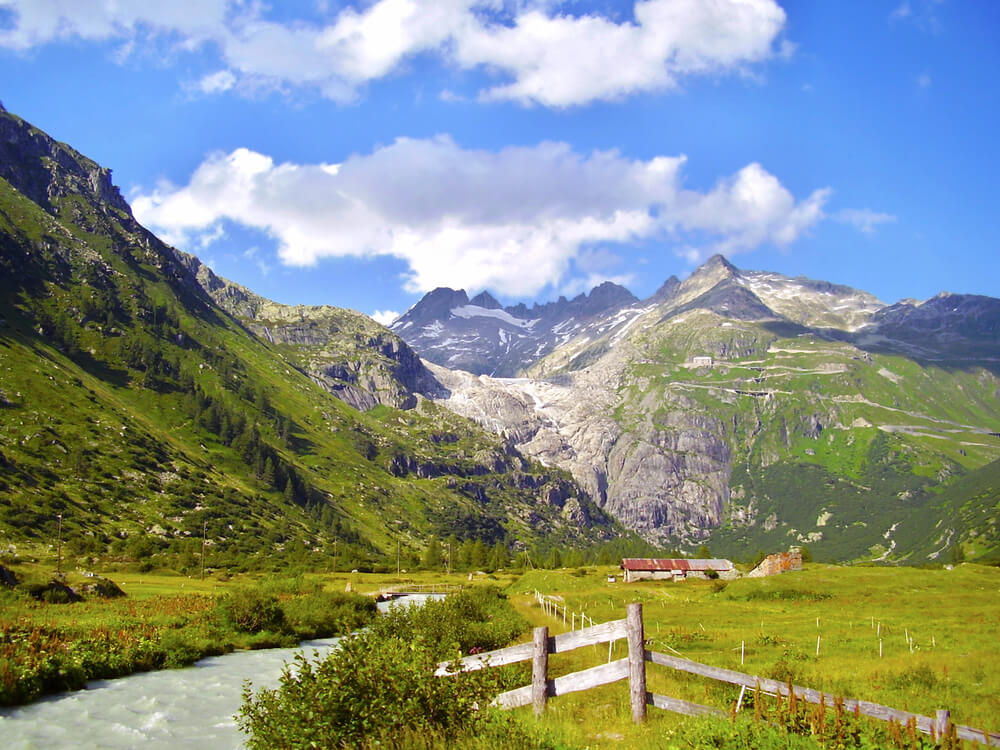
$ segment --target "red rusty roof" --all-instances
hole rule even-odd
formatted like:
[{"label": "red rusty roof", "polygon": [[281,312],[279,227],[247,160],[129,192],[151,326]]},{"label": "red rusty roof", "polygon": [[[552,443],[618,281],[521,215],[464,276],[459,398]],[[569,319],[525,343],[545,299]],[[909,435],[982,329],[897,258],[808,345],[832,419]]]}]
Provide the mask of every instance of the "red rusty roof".
[{"label": "red rusty roof", "polygon": [[620,567],[626,570],[637,571],[652,571],[656,572],[671,571],[729,571],[734,569],[732,561],[721,559],[673,559],[651,558],[625,558],[622,562]]}]

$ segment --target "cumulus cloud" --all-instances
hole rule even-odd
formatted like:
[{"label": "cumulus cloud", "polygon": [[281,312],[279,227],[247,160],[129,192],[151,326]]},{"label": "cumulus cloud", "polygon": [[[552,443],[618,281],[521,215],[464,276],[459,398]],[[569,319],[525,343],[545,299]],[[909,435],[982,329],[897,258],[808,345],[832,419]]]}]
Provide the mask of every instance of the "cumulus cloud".
[{"label": "cumulus cloud", "polygon": [[446,135],[428,139],[401,138],[368,154],[356,155],[337,165],[277,163],[267,155],[244,149],[209,155],[182,187],[164,183],[132,198],[136,217],[172,244],[197,248],[203,236],[213,236],[225,220],[263,231],[275,239],[279,258],[285,265],[310,266],[325,257],[393,256],[406,262],[405,289],[419,293],[439,286],[490,289],[509,296],[532,296],[548,285],[559,286],[575,270],[592,276],[596,259],[607,265],[614,258],[593,249],[654,239],[702,247],[708,252],[741,252],[768,242],[785,247],[821,219],[829,189],[820,189],[799,201],[759,164],[750,164],[704,193],[683,187],[684,156],[631,160],[615,152],[576,153],[565,143],[546,142],[533,147],[510,147],[495,151],[464,149]]},{"label": "cumulus cloud", "polygon": [[370,317],[383,326],[388,326],[400,316],[399,312],[391,310],[375,310]]},{"label": "cumulus cloud", "polygon": [[180,48],[193,48],[211,41],[219,52],[227,71],[202,78],[201,88],[206,94],[230,89],[239,81],[241,91],[306,85],[337,101],[351,101],[367,82],[389,75],[417,55],[428,52],[459,68],[483,71],[501,80],[483,92],[481,97],[563,107],[675,87],[686,76],[745,71],[751,64],[788,54],[794,45],[779,38],[787,17],[774,0],[637,0],[630,20],[618,21],[596,12],[572,15],[562,9],[579,5],[568,0],[526,3],[513,0],[379,0],[360,9],[347,6],[324,24],[267,20],[262,5],[231,0],[179,0],[169,3],[150,3],[143,0],[0,0],[0,8],[12,11],[11,26],[0,33],[0,46],[19,49],[76,37],[88,40],[128,39],[140,33],[174,37]]},{"label": "cumulus cloud", "polygon": [[226,24],[230,0],[174,0],[162,3],[142,0],[0,0],[0,9],[13,13],[6,28],[0,31],[0,47],[22,50],[50,42],[76,38],[92,41],[127,38],[141,33],[177,35],[185,45],[192,46],[215,37]]},{"label": "cumulus cloud", "polygon": [[843,209],[835,214],[836,220],[853,226],[860,231],[867,234],[873,234],[879,224],[892,223],[896,221],[896,216],[890,214],[877,212],[867,209]]},{"label": "cumulus cloud", "polygon": [[508,99],[560,107],[601,99],[615,99],[639,91],[674,88],[682,76],[735,70],[782,52],[773,46],[785,22],[785,11],[769,0],[751,0],[747,2],[704,2],[700,0],[644,0],[634,5],[634,22],[616,23],[601,15],[566,16],[531,10],[517,15],[511,25],[472,25],[456,38],[456,59],[465,67],[483,65],[503,72],[513,80],[487,90],[485,98]]},{"label": "cumulus cloud", "polygon": [[200,90],[206,94],[212,94],[224,92],[232,88],[236,83],[236,76],[230,71],[226,70],[222,70],[205,76],[200,80],[198,85]]}]

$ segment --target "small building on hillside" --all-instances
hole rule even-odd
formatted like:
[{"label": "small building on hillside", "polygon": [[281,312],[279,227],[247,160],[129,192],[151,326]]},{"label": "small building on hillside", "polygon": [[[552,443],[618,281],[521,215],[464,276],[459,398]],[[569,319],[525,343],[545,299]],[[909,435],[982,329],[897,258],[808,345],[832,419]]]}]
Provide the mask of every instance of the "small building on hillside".
[{"label": "small building on hillside", "polygon": [[670,559],[648,558],[625,558],[621,564],[626,582],[642,580],[682,580],[690,578],[706,578],[717,577],[721,579],[733,579],[739,576],[733,563],[724,559]]},{"label": "small building on hillside", "polygon": [[694,367],[707,367],[711,368],[713,365],[713,358],[710,356],[695,356],[691,358],[691,365]]},{"label": "small building on hillside", "polygon": [[801,571],[803,567],[801,548],[793,546],[789,551],[769,555],[757,566],[746,575],[750,577],[763,577],[777,575],[789,571]]}]

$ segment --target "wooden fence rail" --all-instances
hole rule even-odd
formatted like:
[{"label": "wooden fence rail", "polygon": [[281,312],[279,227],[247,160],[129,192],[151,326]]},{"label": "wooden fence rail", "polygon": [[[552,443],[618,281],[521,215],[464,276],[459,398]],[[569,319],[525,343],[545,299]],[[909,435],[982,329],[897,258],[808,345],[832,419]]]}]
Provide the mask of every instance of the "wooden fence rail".
[{"label": "wooden fence rail", "polygon": [[[643,722],[647,705],[688,715],[729,715],[720,709],[647,692],[645,682],[645,663],[650,662],[676,670],[740,686],[746,689],[788,697],[790,691],[806,702],[834,707],[837,698],[832,694],[680,658],[645,649],[641,603],[628,604],[626,618],[555,636],[549,636],[547,627],[534,628],[533,643],[526,643],[439,664],[435,675],[440,676],[532,660],[533,666],[532,684],[499,694],[493,703],[504,708],[514,708],[532,704],[537,715],[543,711],[548,697],[562,695],[628,679],[630,684],[630,700],[634,722]],[[564,652],[585,646],[622,639],[627,638],[629,646],[629,657],[552,679],[548,678],[548,654]],[[895,709],[868,701],[842,699],[842,705],[846,711],[885,721],[895,720],[904,725],[912,719],[920,732],[943,736],[951,722],[948,711],[939,710],[934,718]],[[956,734],[959,739],[974,741],[1000,748],[1000,734],[956,724]]]},{"label": "wooden fence rail", "polygon": [[439,583],[423,584],[402,583],[394,585],[382,586],[378,591],[379,594],[388,595],[395,595],[399,596],[413,594],[442,594],[455,593],[460,591],[464,588],[463,584],[445,584]]}]

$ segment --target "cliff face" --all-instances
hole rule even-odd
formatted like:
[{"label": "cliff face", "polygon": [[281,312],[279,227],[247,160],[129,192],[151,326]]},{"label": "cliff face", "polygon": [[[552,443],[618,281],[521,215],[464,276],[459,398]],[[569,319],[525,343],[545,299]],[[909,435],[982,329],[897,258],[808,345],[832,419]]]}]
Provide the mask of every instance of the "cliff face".
[{"label": "cliff face", "polygon": [[255,294],[246,288],[218,276],[194,256],[178,252],[179,257],[211,298],[257,336],[281,348],[286,357],[317,383],[341,400],[362,411],[366,411],[380,404],[406,409],[416,406],[417,394],[441,395],[441,388],[411,348],[400,338],[366,316],[352,310],[328,306],[282,305]]},{"label": "cliff face", "polygon": [[131,216],[131,209],[111,180],[111,170],[100,166],[64,144],[55,141],[41,131],[0,107],[5,116],[0,118],[0,175],[20,192],[35,203],[51,213],[56,199],[72,195],[80,195],[92,203],[107,206]]},{"label": "cliff face", "polygon": [[618,391],[628,378],[629,358],[624,349],[615,349],[591,367],[546,380],[479,377],[428,365],[450,394],[441,403],[507,437],[522,451],[548,464],[565,468],[604,510],[651,541],[666,544],[682,539],[700,539],[721,523],[729,489],[731,451],[719,421],[702,413],[690,399],[679,393],[667,403],[650,397],[634,411],[638,419],[626,425],[615,413],[619,408]]}]

